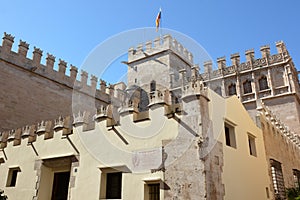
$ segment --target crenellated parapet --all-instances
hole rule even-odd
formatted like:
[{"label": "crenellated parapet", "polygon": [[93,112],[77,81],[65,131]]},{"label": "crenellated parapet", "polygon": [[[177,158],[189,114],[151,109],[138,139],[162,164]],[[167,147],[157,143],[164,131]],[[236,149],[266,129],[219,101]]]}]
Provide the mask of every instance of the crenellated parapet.
[{"label": "crenellated parapet", "polygon": [[149,106],[156,104],[164,104],[169,105],[170,103],[170,92],[167,90],[164,91],[164,92],[157,90],[155,91],[150,93],[149,96],[149,101],[150,99],[149,104],[150,102]]},{"label": "crenellated parapet", "polygon": [[180,43],[174,38],[173,38],[169,35],[164,35],[162,38],[160,37],[155,38],[153,41],[149,41],[143,44],[139,44],[136,48],[130,48],[128,51],[128,62],[131,63],[150,56],[154,56],[159,53],[170,50],[171,51],[176,54],[183,59],[192,66],[193,60],[193,54],[190,52]]},{"label": "crenellated parapet", "polygon": [[80,126],[84,124],[87,124],[88,122],[88,120],[89,114],[86,112],[79,111],[78,113],[74,114],[73,115],[73,124],[75,127]]},{"label": "crenellated parapet", "polygon": [[280,121],[280,120],[264,103],[261,103],[261,107],[257,109],[260,113],[260,114],[264,116],[264,117],[274,129],[276,132],[280,133],[282,137],[286,139],[289,143],[300,149],[300,136],[291,131],[284,123]]},{"label": "crenellated parapet", "polygon": [[121,103],[121,107],[118,109],[120,114],[127,112],[131,113],[132,112],[139,112],[139,104],[141,100],[140,95],[141,95],[140,88],[131,88],[125,91],[124,90],[124,94],[122,99],[120,99]]},{"label": "crenellated parapet", "polygon": [[66,135],[70,134],[71,130],[70,129],[72,126],[72,120],[70,116],[68,116],[64,118],[61,115],[58,119],[54,120],[54,125],[53,129],[56,131],[61,130],[64,132],[61,134]]},{"label": "crenellated parapet", "polygon": [[97,112],[94,117],[95,120],[99,120],[100,119],[108,117],[107,116],[107,106],[101,105],[100,106],[97,110]]},{"label": "crenellated parapet", "polygon": [[[72,119],[70,116],[64,117],[59,116],[59,118],[52,121],[42,121],[36,124],[32,125],[27,125],[21,128],[19,128],[9,131],[1,132],[0,135],[0,149],[2,149],[6,148],[8,143],[12,143],[13,146],[17,146],[21,144],[22,142],[23,141],[27,139],[27,143],[30,144],[36,141],[38,137],[43,137],[44,140],[52,139],[56,133],[61,132],[63,137],[72,134]],[[78,117],[74,119],[74,125],[79,123],[78,122]]]},{"label": "crenellated parapet", "polygon": [[[96,114],[90,119],[90,113],[85,111],[80,111],[72,116],[68,116],[64,117],[60,116],[54,120],[43,120],[36,124],[26,126],[9,131],[0,132],[0,149],[6,148],[8,144],[15,146],[21,145],[23,143],[32,145],[37,141],[46,140],[50,140],[54,138],[56,134],[61,134],[61,136],[67,136],[73,133],[73,129],[82,127],[82,131],[88,131],[84,127],[93,123],[100,123],[105,122],[105,126],[109,129],[115,126],[124,126],[124,124],[120,123],[120,118],[130,116],[134,124],[145,120],[152,120],[149,113],[157,109],[163,109],[164,111],[161,117],[167,116],[179,112],[181,106],[177,103],[173,103],[171,97],[171,93],[169,90],[161,91],[157,90],[148,94],[149,100],[148,111],[139,111],[139,97],[137,93],[125,96],[123,103],[119,106],[113,104],[113,103],[106,105],[100,105],[97,109]],[[95,129],[95,127],[88,129],[89,130]],[[122,86],[118,87],[122,89]]]},{"label": "crenellated parapet", "polygon": [[[86,71],[81,71],[80,77],[78,75],[78,68],[72,64],[68,65],[66,61],[62,59],[58,59],[58,63],[55,56],[47,52],[45,60],[47,62],[43,65],[41,62],[43,58],[43,50],[37,47],[33,48],[32,58],[28,58],[29,44],[22,40],[21,39],[19,43],[17,52],[12,51],[12,47],[14,43],[14,37],[10,34],[4,33],[2,44],[0,47],[0,59],[9,64],[7,66],[16,66],[23,69],[29,73],[37,75],[69,87],[69,88],[82,89],[81,92],[90,94],[91,93],[95,93],[96,98],[99,98],[107,102],[109,101],[109,97],[106,93],[106,85],[101,80],[98,87],[98,78],[93,75],[89,75]],[[55,68],[56,61],[57,62],[57,71]],[[69,68],[69,75],[66,73]],[[102,88],[105,87],[105,90]]]},{"label": "crenellated parapet", "polygon": [[53,133],[51,129],[52,127],[52,123],[53,125],[52,121],[40,121],[42,122],[38,123],[36,132],[38,136],[39,135],[45,134],[44,135],[44,139],[48,139],[53,137]]},{"label": "crenellated parapet", "polygon": [[[124,88],[124,90],[119,89],[118,93],[122,94],[118,96],[117,101],[111,102],[111,104],[106,105],[102,105],[97,108],[97,112],[93,118],[96,121],[106,121],[107,127],[112,126],[119,126],[117,125],[123,126],[120,123],[120,118],[129,116],[133,116],[132,117],[133,122],[137,122],[145,120],[151,120],[149,112],[158,108],[162,107],[165,111],[164,112],[166,116],[172,113],[179,112],[179,106],[178,102],[173,102],[172,97],[172,93],[167,89],[163,91],[159,90],[156,90],[143,95],[141,95],[141,88]],[[142,106],[147,106],[144,108],[142,110]],[[144,105],[145,102],[148,102],[148,104]]]},{"label": "crenellated parapet", "polygon": [[35,141],[36,139],[36,125],[32,125],[28,126],[28,125],[22,128],[22,136],[21,134],[22,139],[28,138],[28,143],[31,143]]},{"label": "crenellated parapet", "polygon": [[93,120],[97,122],[107,121],[106,122],[106,127],[111,127],[115,126],[119,124],[119,115],[117,112],[117,108],[115,105],[109,104],[106,106],[102,105],[98,108],[96,113],[93,117]]},{"label": "crenellated parapet", "polygon": [[240,57],[239,53],[235,53],[230,55],[231,65],[228,66],[226,63],[226,57],[221,57],[217,59],[217,63],[218,69],[213,71],[212,65],[212,61],[208,61],[204,63],[204,72],[205,73],[201,74],[205,81],[213,79],[217,79],[226,76],[235,75],[238,73],[245,73],[253,70],[271,66],[281,64],[288,61],[290,57],[285,45],[282,41],[276,42],[277,54],[270,54],[270,46],[268,45],[261,46],[260,50],[262,57],[260,58],[255,58],[255,54],[254,49],[246,50],[245,53],[246,61],[242,63],[240,61]]},{"label": "crenellated parapet", "polygon": [[25,58],[27,57],[27,53],[29,49],[29,44],[24,41],[20,40],[18,51],[18,55],[19,54]]},{"label": "crenellated parapet", "polygon": [[2,43],[2,48],[1,50],[5,53],[7,53],[11,51],[12,46],[14,42],[14,36],[12,36],[12,35],[5,32],[4,31],[4,35]]},{"label": "crenellated parapet", "polygon": [[182,97],[183,99],[188,97],[195,96],[202,96],[207,97],[207,91],[202,80],[198,79],[192,81],[189,81],[187,84],[183,85],[182,90]]},{"label": "crenellated parapet", "polygon": [[3,149],[7,146],[7,144],[9,133],[8,131],[4,131],[6,132],[1,132],[0,135],[0,148]]}]

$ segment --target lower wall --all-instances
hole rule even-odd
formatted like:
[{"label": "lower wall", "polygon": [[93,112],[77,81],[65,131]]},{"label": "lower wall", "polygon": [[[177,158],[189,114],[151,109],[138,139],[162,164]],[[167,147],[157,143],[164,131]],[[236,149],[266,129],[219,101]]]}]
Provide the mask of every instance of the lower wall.
[{"label": "lower wall", "polygon": [[300,170],[300,149],[293,143],[285,137],[283,135],[280,130],[277,129],[276,126],[269,121],[263,116],[261,116],[261,120],[263,133],[265,144],[266,153],[269,166],[269,174],[271,178],[270,159],[273,159],[281,163],[284,182],[286,188],[293,187],[295,186],[294,181],[293,173],[293,169]]}]

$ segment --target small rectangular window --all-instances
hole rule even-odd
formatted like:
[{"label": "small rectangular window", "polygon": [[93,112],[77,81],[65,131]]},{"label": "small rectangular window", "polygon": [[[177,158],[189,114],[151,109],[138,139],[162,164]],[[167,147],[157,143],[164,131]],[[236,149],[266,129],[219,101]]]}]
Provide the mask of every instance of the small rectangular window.
[{"label": "small rectangular window", "polygon": [[256,147],[255,141],[255,137],[251,135],[248,135],[248,143],[249,147],[250,155],[255,156],[257,156]]},{"label": "small rectangular window", "polygon": [[227,123],[226,122],[224,126],[225,132],[225,139],[226,145],[231,147],[236,148],[236,143],[235,132],[234,127],[230,125]]},{"label": "small rectangular window", "polygon": [[268,199],[270,198],[270,194],[269,189],[268,187],[264,188],[266,189],[266,195]]},{"label": "small rectangular window", "polygon": [[106,199],[121,199],[122,187],[122,173],[120,172],[116,172],[118,173],[107,173],[106,176]]},{"label": "small rectangular window", "polygon": [[19,167],[15,167],[17,168],[10,168],[8,172],[7,184],[5,185],[8,187],[15,187],[16,185],[18,173],[19,172],[21,171]]}]

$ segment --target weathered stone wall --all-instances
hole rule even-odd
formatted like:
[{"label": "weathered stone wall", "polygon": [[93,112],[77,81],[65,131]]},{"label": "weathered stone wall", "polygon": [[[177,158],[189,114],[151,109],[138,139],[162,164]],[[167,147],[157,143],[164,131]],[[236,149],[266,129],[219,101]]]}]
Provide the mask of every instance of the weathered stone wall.
[{"label": "weathered stone wall", "polygon": [[222,144],[215,141],[213,135],[211,127],[211,122],[209,116],[207,92],[203,87],[199,80],[189,84],[184,89],[182,96],[182,115],[179,120],[175,115],[174,120],[178,120],[178,134],[175,140],[165,146],[165,151],[167,155],[165,177],[165,182],[168,187],[165,192],[165,199],[223,199],[224,195],[224,189],[221,178],[223,162]]},{"label": "weathered stone wall", "polygon": [[293,131],[297,133],[300,133],[300,105],[296,96],[294,95],[286,95],[288,96],[283,96],[276,98],[268,99],[264,100],[264,104],[269,107],[274,114],[284,123]]},{"label": "weathered stone wall", "polygon": [[[0,131],[7,130],[20,127],[43,120],[52,119],[56,118],[60,115],[65,116],[72,115],[72,100],[74,105],[76,104],[75,111],[95,108],[96,104],[107,104],[109,98],[105,92],[105,88],[101,91],[97,90],[97,77],[91,76],[90,86],[87,82],[88,76],[87,72],[82,72],[80,81],[76,81],[77,72],[77,68],[71,65],[69,76],[65,74],[67,63],[60,59],[58,66],[58,71],[54,70],[53,67],[55,60],[54,56],[48,54],[46,66],[40,63],[42,54],[41,49],[35,48],[33,54],[33,59],[27,58],[28,44],[21,40],[18,53],[11,51],[14,38],[10,35],[5,33],[2,46],[0,46],[0,106],[1,110],[0,119]],[[73,91],[77,91],[74,97]]]},{"label": "weathered stone wall", "polygon": [[273,159],[281,163],[284,181],[285,186],[286,188],[291,187],[295,187],[293,173],[293,169],[300,170],[300,140],[299,136],[290,131],[283,123],[279,121],[270,109],[263,105],[260,115],[261,127],[263,132],[265,148],[268,161],[269,169],[269,175],[271,179],[271,174],[270,159]]},{"label": "weathered stone wall", "polygon": [[11,129],[40,121],[42,119],[51,119],[56,117],[59,115],[64,115],[71,114],[72,89],[60,84],[36,75],[29,71],[21,70],[11,64],[9,64],[2,60],[0,63],[1,67],[0,69],[1,101],[1,116],[0,123],[1,131]]},{"label": "weathered stone wall", "polygon": [[157,81],[156,82],[156,89],[158,90],[162,90],[168,87],[169,85],[169,60],[169,55],[167,54],[163,54],[163,53],[156,56],[152,56],[141,61],[133,62],[132,67],[128,67],[128,86],[136,85],[137,86],[142,87],[145,91],[149,92],[150,90],[150,82],[153,80]]},{"label": "weathered stone wall", "polygon": [[199,146],[198,145],[199,140],[202,136],[202,132],[207,130],[201,130],[199,124],[203,123],[201,118],[208,116],[202,116],[198,114],[201,113],[200,99],[195,96],[185,98],[183,105],[184,114],[178,122],[179,129],[178,131],[178,135],[175,140],[171,143],[165,146],[165,152],[167,153],[168,157],[166,161],[165,182],[169,189],[165,191],[165,199],[206,199],[206,182],[205,167],[204,163],[200,158],[198,151]]},{"label": "weathered stone wall", "polygon": [[220,142],[216,142],[216,143],[212,149],[211,149],[209,154],[203,159],[205,162],[206,185],[207,191],[207,199],[217,199],[215,200],[224,199],[225,194],[224,181],[222,180],[223,166],[224,165],[223,144]]}]

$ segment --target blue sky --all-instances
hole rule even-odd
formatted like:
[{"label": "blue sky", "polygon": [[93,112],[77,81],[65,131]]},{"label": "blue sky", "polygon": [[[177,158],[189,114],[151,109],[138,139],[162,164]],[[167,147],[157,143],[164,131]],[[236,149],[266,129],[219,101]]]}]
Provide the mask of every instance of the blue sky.
[{"label": "blue sky", "polygon": [[[11,0],[1,2],[1,8],[0,16],[1,22],[0,33],[6,32],[15,36],[14,50],[16,50],[20,39],[27,41],[30,45],[29,58],[34,46],[41,48],[44,52],[43,60],[47,52],[55,55],[57,60],[61,58],[71,64],[88,71],[92,71],[93,66],[82,66],[85,60],[93,49],[112,36],[128,30],[139,28],[155,26],[155,18],[160,7],[162,8],[162,26],[182,33],[192,38],[200,44],[214,60],[219,57],[226,56],[228,65],[230,64],[230,55],[237,52],[241,53],[241,61],[245,60],[243,51],[254,48],[256,52],[256,57],[260,57],[259,47],[270,43],[272,53],[276,53],[275,42],[281,39],[285,42],[296,66],[300,71],[300,30],[299,26],[300,14],[300,1],[292,0],[283,1],[275,0],[253,0],[249,1],[231,0],[192,0],[188,1],[176,0],[111,0],[107,1],[101,0],[72,1],[66,0],[39,1],[35,0]],[[116,82],[116,73],[110,73],[104,77],[109,82]],[[115,71],[126,71],[126,66],[116,63]],[[116,44],[113,48],[118,48]],[[128,48],[133,45],[129,44]]]}]

